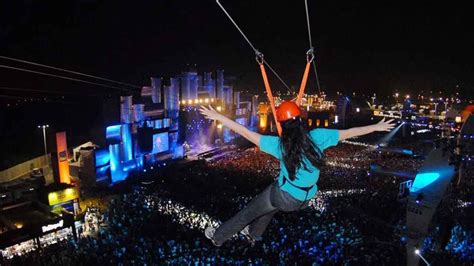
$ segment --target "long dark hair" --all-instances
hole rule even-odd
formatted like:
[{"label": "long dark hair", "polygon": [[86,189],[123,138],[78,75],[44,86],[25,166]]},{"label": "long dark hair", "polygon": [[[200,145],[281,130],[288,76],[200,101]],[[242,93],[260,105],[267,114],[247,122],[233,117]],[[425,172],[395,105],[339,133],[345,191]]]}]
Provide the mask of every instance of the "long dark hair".
[{"label": "long dark hair", "polygon": [[295,119],[291,119],[281,123],[282,129],[282,134],[280,140],[280,144],[282,149],[283,161],[288,172],[290,180],[295,180],[296,171],[302,166],[304,169],[309,171],[309,165],[302,159],[306,158],[313,166],[318,167],[324,165],[323,154],[311,139],[307,131],[304,127],[300,117],[296,117]]}]

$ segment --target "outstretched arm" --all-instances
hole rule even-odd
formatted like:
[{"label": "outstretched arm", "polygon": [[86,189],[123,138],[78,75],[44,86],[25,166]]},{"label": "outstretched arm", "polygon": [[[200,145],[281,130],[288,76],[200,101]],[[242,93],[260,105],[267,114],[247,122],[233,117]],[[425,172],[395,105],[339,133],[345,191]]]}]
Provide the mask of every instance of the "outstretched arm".
[{"label": "outstretched arm", "polygon": [[200,111],[200,113],[204,115],[205,117],[209,119],[218,120],[225,126],[229,128],[240,135],[256,145],[259,146],[260,139],[261,135],[248,129],[245,127],[230,119],[214,110],[211,106],[207,107],[201,106]]},{"label": "outstretched arm", "polygon": [[344,130],[339,130],[339,139],[340,141],[346,139],[363,135],[369,134],[376,131],[389,131],[394,128],[393,119],[387,121],[386,122],[384,117],[383,119],[376,124],[371,125],[362,127],[356,127]]}]

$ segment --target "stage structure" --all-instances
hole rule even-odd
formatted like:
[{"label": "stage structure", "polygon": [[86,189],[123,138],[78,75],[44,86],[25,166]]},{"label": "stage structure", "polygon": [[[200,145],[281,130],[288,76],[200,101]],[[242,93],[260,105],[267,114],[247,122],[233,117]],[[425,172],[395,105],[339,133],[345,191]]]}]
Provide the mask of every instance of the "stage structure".
[{"label": "stage structure", "polygon": [[218,143],[226,143],[232,141],[235,136],[229,129],[224,127],[215,121],[210,121],[202,116],[199,111],[199,106],[203,106],[211,105],[218,111],[224,114],[239,123],[245,126],[250,126],[250,114],[252,106],[250,98],[246,101],[240,91],[234,91],[232,86],[229,81],[224,75],[224,70],[217,70],[215,73],[215,79],[212,78],[212,73],[206,72],[202,77],[195,72],[183,72],[180,76],[182,97],[181,96],[180,105],[179,142],[186,143],[190,149],[191,153],[200,153],[205,152],[211,149]]},{"label": "stage structure", "polygon": [[116,183],[125,180],[131,171],[135,171],[142,170],[145,165],[152,165],[158,160],[169,158],[173,151],[169,147],[176,147],[178,123],[179,93],[179,80],[173,79],[170,80],[170,85],[162,87],[162,83],[160,78],[151,78],[151,86],[144,86],[141,91],[141,97],[134,101],[133,96],[125,96],[121,97],[121,124],[109,126],[106,130],[107,148],[96,150],[94,156],[95,161],[96,177],[98,179],[110,174],[111,183]]},{"label": "stage structure", "polygon": [[107,147],[99,149],[95,147],[88,149],[81,150],[81,156],[86,164],[81,166],[84,184],[94,185],[98,180],[103,181],[109,177],[112,184],[125,180],[132,171],[144,170],[148,167],[163,161],[184,156],[182,143],[193,144],[197,143],[204,144],[208,148],[213,147],[217,138],[222,142],[228,142],[234,137],[229,130],[214,122],[203,118],[199,111],[199,105],[212,105],[219,111],[247,126],[250,120],[251,102],[241,101],[241,96],[239,92],[234,92],[232,86],[226,83],[223,70],[216,71],[216,79],[212,79],[212,73],[206,73],[202,76],[198,75],[197,71],[191,69],[177,76],[164,80],[160,78],[151,78],[150,86],[143,86],[139,97],[131,96],[121,96],[120,115],[120,124],[111,125],[106,128],[106,139]]}]

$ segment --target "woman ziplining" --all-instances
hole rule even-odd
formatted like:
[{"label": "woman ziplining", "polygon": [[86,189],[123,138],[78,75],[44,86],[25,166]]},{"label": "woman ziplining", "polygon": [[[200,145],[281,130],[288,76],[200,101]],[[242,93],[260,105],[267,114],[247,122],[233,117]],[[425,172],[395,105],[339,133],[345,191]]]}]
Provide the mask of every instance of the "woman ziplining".
[{"label": "woman ziplining", "polygon": [[302,122],[299,107],[292,101],[283,101],[276,110],[277,121],[281,123],[282,131],[281,137],[259,134],[248,129],[214,110],[210,105],[207,109],[203,105],[199,111],[208,119],[216,120],[256,145],[260,150],[280,160],[280,172],[276,181],[270,185],[232,218],[225,222],[217,228],[209,227],[205,229],[205,236],[210,239],[215,246],[220,246],[235,234],[240,232],[252,242],[259,241],[261,237],[275,213],[279,211],[296,211],[307,206],[308,202],[316,195],[318,189],[317,184],[319,177],[319,167],[325,162],[323,153],[326,148],[337,145],[340,140],[368,134],[378,131],[389,131],[394,127],[393,120],[386,121],[382,120],[376,124],[362,127],[356,127],[344,130],[316,128],[308,132]]},{"label": "woman ziplining", "polygon": [[269,186],[233,217],[216,228],[210,227],[205,228],[205,235],[216,246],[220,246],[235,234],[239,232],[246,236],[249,241],[253,243],[261,239],[261,237],[275,213],[279,211],[296,211],[307,206],[308,202],[316,195],[318,189],[317,184],[319,177],[319,168],[324,162],[324,150],[329,147],[337,145],[340,140],[368,134],[377,131],[389,131],[394,127],[393,120],[385,121],[385,119],[373,125],[342,130],[328,129],[315,129],[308,132],[304,127],[299,107],[302,99],[308,78],[309,70],[312,62],[314,67],[317,82],[317,77],[311,40],[308,9],[306,0],[305,4],[310,44],[310,48],[307,53],[307,62],[298,94],[295,102],[289,101],[284,101],[276,108],[265,68],[266,65],[289,90],[286,84],[264,59],[263,54],[256,49],[222,5],[216,0],[216,2],[245,39],[254,51],[260,70],[279,136],[270,136],[258,134],[235,122],[214,110],[211,106],[207,108],[202,106],[199,111],[207,118],[220,121],[224,125],[256,145],[260,150],[273,156],[280,161],[280,172],[276,181]]}]

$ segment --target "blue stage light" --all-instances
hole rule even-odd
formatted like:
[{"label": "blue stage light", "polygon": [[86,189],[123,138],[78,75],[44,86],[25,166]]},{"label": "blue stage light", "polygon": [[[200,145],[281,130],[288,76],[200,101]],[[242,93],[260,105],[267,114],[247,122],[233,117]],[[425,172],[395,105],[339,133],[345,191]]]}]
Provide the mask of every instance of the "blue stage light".
[{"label": "blue stage light", "polygon": [[440,176],[440,174],[438,173],[422,173],[416,175],[412,188],[409,190],[412,192],[416,192],[428,186],[437,180]]}]

